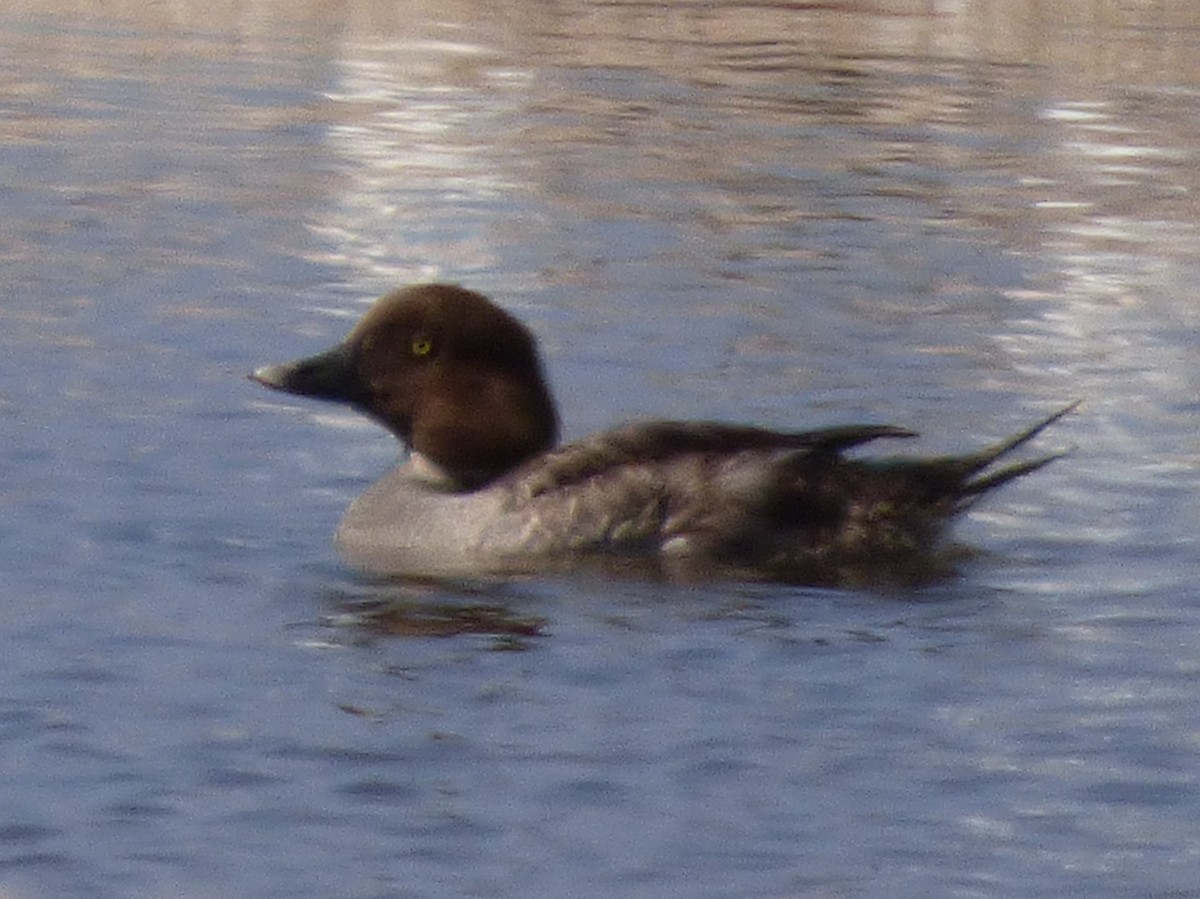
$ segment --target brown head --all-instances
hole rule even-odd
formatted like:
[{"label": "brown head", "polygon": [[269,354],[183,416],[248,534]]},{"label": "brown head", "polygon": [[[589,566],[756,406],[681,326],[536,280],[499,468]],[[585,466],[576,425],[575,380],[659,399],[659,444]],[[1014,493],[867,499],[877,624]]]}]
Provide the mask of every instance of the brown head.
[{"label": "brown head", "polygon": [[477,488],[531,457],[552,447],[557,440],[558,424],[554,403],[546,384],[534,337],[520,322],[480,294],[454,285],[426,284],[396,290],[379,299],[341,344],[317,356],[258,369],[250,377],[273,389],[315,398],[348,403],[386,426],[410,447],[438,465],[462,488]]}]

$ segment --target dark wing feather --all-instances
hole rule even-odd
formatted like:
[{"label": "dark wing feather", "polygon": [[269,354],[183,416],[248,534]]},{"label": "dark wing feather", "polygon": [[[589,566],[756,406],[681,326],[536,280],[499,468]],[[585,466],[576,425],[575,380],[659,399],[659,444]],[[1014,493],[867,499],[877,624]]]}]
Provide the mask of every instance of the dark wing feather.
[{"label": "dark wing feather", "polygon": [[709,422],[654,421],[627,425],[576,441],[539,458],[532,470],[517,470],[521,493],[530,497],[580,481],[614,466],[644,462],[661,462],[677,456],[691,454],[725,454],[751,450],[763,451],[786,450],[836,454],[844,450],[881,438],[909,438],[917,435],[907,429],[886,425],[847,425],[807,431],[784,432],[755,427]]}]

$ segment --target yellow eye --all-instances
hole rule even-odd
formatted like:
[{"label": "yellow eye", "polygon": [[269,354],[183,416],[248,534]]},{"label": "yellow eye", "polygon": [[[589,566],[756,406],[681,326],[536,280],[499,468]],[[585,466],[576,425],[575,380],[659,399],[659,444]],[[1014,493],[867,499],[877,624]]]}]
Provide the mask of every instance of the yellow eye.
[{"label": "yellow eye", "polygon": [[412,354],[417,357],[423,357],[428,355],[432,352],[433,346],[431,339],[423,337],[414,337],[410,346]]}]

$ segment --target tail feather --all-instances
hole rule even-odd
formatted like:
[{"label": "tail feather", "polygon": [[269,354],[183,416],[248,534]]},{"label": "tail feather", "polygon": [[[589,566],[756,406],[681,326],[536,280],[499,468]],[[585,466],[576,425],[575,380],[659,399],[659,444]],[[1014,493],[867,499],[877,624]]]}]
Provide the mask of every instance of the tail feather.
[{"label": "tail feather", "polygon": [[1018,478],[1035,471],[1066,455],[1065,451],[1044,456],[1007,466],[986,476],[965,482],[959,500],[963,507],[971,504],[982,495]]},{"label": "tail feather", "polygon": [[998,460],[1033,439],[1048,427],[1075,410],[1082,401],[1077,400],[1018,434],[985,448],[979,452],[962,457],[958,460],[963,467],[963,479],[958,499],[958,509],[964,509],[971,505],[984,494],[1022,476],[1037,470],[1067,454],[1062,452],[1012,464],[991,472],[984,471]]}]

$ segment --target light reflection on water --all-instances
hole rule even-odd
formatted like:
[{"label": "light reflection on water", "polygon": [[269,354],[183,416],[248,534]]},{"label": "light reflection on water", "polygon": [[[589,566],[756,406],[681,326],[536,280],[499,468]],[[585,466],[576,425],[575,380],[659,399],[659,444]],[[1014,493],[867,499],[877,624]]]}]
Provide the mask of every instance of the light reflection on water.
[{"label": "light reflection on water", "polygon": [[[752,4],[313,3],[109,4],[88,14],[13,3],[0,16],[0,266],[0,440],[5,632],[0,660],[0,763],[12,795],[0,817],[0,887],[16,896],[586,894],[723,896],[1152,895],[1194,888],[1195,740],[1197,441],[1196,33],[1189,4],[1053,3],[1053,25],[1012,3]],[[677,586],[586,577],[417,590],[363,581],[337,563],[329,539],[342,506],[396,456],[388,438],[346,412],[279,401],[242,380],[252,366],[318,348],[344,332],[370,296],[405,280],[448,277],[494,293],[542,335],[570,434],[639,414],[745,419],[781,426],[869,418],[919,427],[925,450],[960,450],[1015,430],[1051,406],[1082,396],[1084,408],[1048,440],[1073,454],[964,520],[962,576],[917,594],[881,595],[754,586]]]}]

